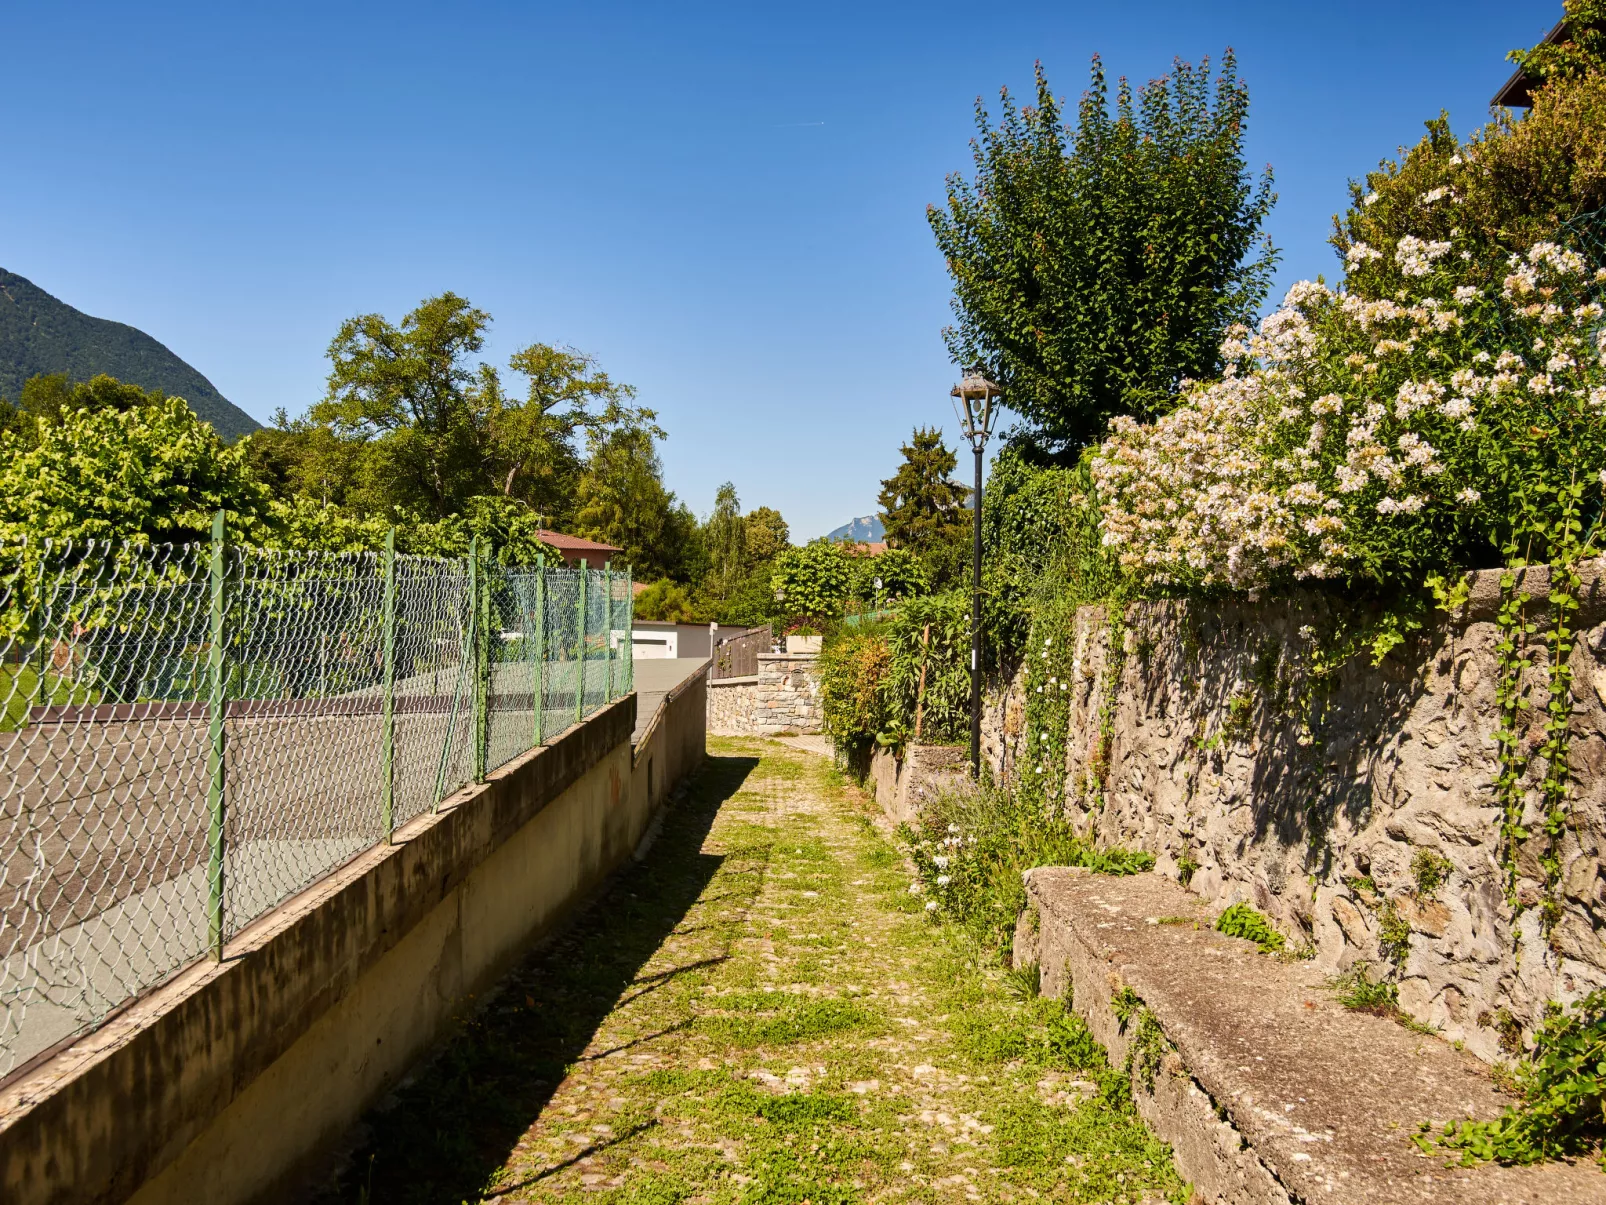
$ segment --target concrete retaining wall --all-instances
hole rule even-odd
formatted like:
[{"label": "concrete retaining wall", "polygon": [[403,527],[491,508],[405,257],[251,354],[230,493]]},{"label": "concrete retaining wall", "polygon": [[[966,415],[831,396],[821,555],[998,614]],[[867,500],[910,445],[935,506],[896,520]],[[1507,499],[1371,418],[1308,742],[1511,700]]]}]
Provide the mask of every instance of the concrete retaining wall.
[{"label": "concrete retaining wall", "polygon": [[960,746],[909,745],[901,759],[888,750],[877,748],[871,753],[869,775],[873,783],[877,802],[892,823],[916,823],[924,803],[944,791],[970,788],[968,749]]},{"label": "concrete retaining wall", "polygon": [[823,718],[820,682],[817,669],[817,654],[812,653],[759,654],[757,676],[710,680],[708,696],[708,731],[717,735],[775,735],[783,733],[811,733],[820,732]]},{"label": "concrete retaining wall", "polygon": [[0,1093],[0,1198],[12,1205],[116,1201],[229,1203],[274,1200],[442,1035],[449,1023],[632,854],[673,784],[701,760],[706,701],[700,676],[673,690],[634,753],[630,743],[636,700],[631,695],[404,827],[391,846],[372,849],[244,931],[228,948],[223,963],[201,962]]},{"label": "concrete retaining wall", "polygon": [[[1266,913],[1296,944],[1309,942],[1322,969],[1339,971],[1363,960],[1398,980],[1400,1006],[1488,1060],[1506,1057],[1519,1028],[1530,1035],[1548,1000],[1572,1001],[1606,982],[1606,575],[1597,563],[1587,567],[1572,659],[1575,678],[1571,757],[1573,799],[1559,843],[1559,877],[1549,886],[1542,865],[1541,757],[1534,753],[1526,780],[1529,838],[1515,851],[1517,908],[1508,903],[1495,787],[1498,573],[1475,574],[1470,601],[1453,616],[1433,613],[1424,632],[1374,667],[1364,652],[1314,689],[1307,676],[1313,653],[1376,617],[1332,594],[1305,593],[1267,601],[1145,602],[1126,606],[1122,656],[1111,658],[1109,621],[1102,607],[1081,608],[1074,624],[1064,808],[1099,843],[1149,850],[1173,878],[1196,862],[1190,886],[1218,909],[1241,899]],[[984,747],[996,773],[1009,777],[1027,739],[1023,680],[1019,675],[988,704]],[[1531,636],[1522,687],[1531,704],[1519,724],[1526,749],[1538,749],[1545,717],[1544,646]],[[1542,634],[1549,577],[1540,568],[1522,584]],[[1424,890],[1417,870],[1422,858],[1443,859],[1445,881]],[[1386,940],[1408,929],[1408,946],[1396,969]],[[1109,710],[1108,758],[1101,758],[1105,709]],[[1543,924],[1545,900],[1555,901],[1555,924]]]}]

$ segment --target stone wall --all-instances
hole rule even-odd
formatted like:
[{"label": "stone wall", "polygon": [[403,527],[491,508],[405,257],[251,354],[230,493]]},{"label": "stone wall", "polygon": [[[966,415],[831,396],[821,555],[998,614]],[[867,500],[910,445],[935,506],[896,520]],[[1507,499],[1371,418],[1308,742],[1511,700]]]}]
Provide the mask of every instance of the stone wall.
[{"label": "stone wall", "polygon": [[[1242,899],[1269,915],[1295,945],[1308,945],[1321,967],[1336,973],[1364,961],[1398,979],[1401,1007],[1488,1060],[1513,1045],[1516,1025],[1530,1035],[1548,1000],[1571,1001],[1606,982],[1606,882],[1602,870],[1606,785],[1606,572],[1587,566],[1575,647],[1569,819],[1559,838],[1560,873],[1551,886],[1542,867],[1541,757],[1529,761],[1525,824],[1533,835],[1512,853],[1501,849],[1495,742],[1499,574],[1477,573],[1469,602],[1453,615],[1433,612],[1424,631],[1374,666],[1364,652],[1321,681],[1309,674],[1312,655],[1375,618],[1360,605],[1315,592],[1265,601],[1128,603],[1113,685],[1109,621],[1102,607],[1082,607],[1075,622],[1064,806],[1070,816],[1100,843],[1149,850],[1161,872],[1184,879],[1217,909]],[[1539,569],[1520,584],[1540,633],[1528,638],[1521,741],[1531,751],[1544,739],[1546,571]],[[1010,778],[1027,733],[1024,677],[1020,673],[989,700],[983,747],[995,773]],[[1426,859],[1444,859],[1449,876],[1427,891],[1416,873]],[[1382,940],[1409,930],[1409,944],[1396,968]],[[1515,861],[1517,907],[1507,901],[1507,866]],[[1547,900],[1558,906],[1552,925],[1542,921]]]},{"label": "stone wall", "polygon": [[708,692],[708,732],[715,735],[775,735],[785,733],[819,733],[823,717],[817,654],[759,654],[757,676],[710,680]]}]

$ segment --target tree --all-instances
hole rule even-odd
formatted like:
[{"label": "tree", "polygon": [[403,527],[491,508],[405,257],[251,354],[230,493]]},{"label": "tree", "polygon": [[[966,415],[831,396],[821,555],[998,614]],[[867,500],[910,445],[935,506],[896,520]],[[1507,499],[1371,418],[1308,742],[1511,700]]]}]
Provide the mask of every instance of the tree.
[{"label": "tree", "polygon": [[926,569],[920,558],[903,549],[889,548],[877,556],[850,556],[854,572],[853,593],[863,603],[874,606],[924,594],[927,590],[928,580]]},{"label": "tree", "polygon": [[311,410],[312,422],[328,426],[339,439],[370,443],[381,464],[387,502],[416,508],[432,519],[451,514],[461,499],[479,493],[487,461],[487,412],[501,405],[501,385],[492,366],[470,364],[470,358],[481,350],[491,317],[451,292],[425,301],[395,326],[378,314],[363,315],[344,321],[327,351],[332,364],[326,398]]},{"label": "tree", "polygon": [[598,367],[595,359],[574,349],[535,343],[513,354],[508,366],[529,380],[525,401],[516,404],[497,393],[498,403],[488,416],[490,464],[502,494],[523,499],[544,513],[552,514],[562,510],[582,469],[577,440],[580,435],[640,428],[657,438],[665,437],[652,410],[632,405],[636,389],[614,381]]},{"label": "tree", "polygon": [[230,540],[256,544],[272,542],[269,492],[250,474],[242,448],[225,446],[213,428],[198,418],[182,398],[161,398],[126,410],[81,408],[67,411],[54,422],[35,417],[33,438],[26,444],[15,431],[0,435],[0,540],[10,543],[26,539],[131,541],[140,544],[200,542],[209,539],[214,512],[226,510]]},{"label": "tree", "polygon": [[684,545],[689,541],[696,522],[687,507],[675,503],[674,495],[663,486],[661,464],[649,432],[638,427],[591,434],[591,453],[577,491],[578,508],[574,524],[577,534],[623,548],[624,559],[641,579],[675,575]]},{"label": "tree", "polygon": [[160,390],[146,390],[136,385],[127,384],[105,374],[98,374],[86,382],[72,383],[67,373],[37,374],[24,382],[17,405],[0,400],[0,430],[14,430],[25,444],[31,444],[39,431],[34,419],[54,424],[65,414],[75,409],[108,410],[121,413],[146,404],[160,402],[165,397]]},{"label": "tree", "polygon": [[840,615],[852,585],[852,577],[848,559],[839,544],[821,539],[800,548],[788,548],[776,558],[771,576],[771,583],[781,614],[815,620],[829,619]]},{"label": "tree", "polygon": [[749,569],[769,563],[790,544],[789,526],[779,511],[769,507],[757,507],[744,517],[746,556]]},{"label": "tree", "polygon": [[653,583],[636,596],[634,610],[636,618],[649,621],[681,623],[697,622],[698,616],[694,605],[684,585],[664,578]]},{"label": "tree", "polygon": [[954,537],[955,530],[964,532],[966,511],[963,504],[971,491],[949,477],[957,465],[955,453],[943,445],[939,428],[915,428],[910,442],[902,446],[903,462],[891,478],[883,480],[878,500],[889,546],[922,555]]},{"label": "tree", "polygon": [[1235,322],[1252,321],[1267,291],[1276,257],[1260,228],[1274,201],[1269,168],[1255,187],[1242,156],[1249,97],[1229,50],[1223,57],[1212,105],[1208,59],[1196,68],[1177,59],[1172,72],[1133,92],[1122,79],[1111,116],[1104,68],[1096,56],[1074,131],[1066,126],[1040,66],[1036,72],[1037,104],[1018,109],[1006,89],[996,129],[978,99],[974,184],[955,174],[948,179],[946,208],[929,207],[928,218],[953,280],[957,326],[944,334],[956,363],[983,360],[1005,391],[1006,403],[1028,424],[1020,434],[1046,452],[1064,457],[1101,437],[1110,416],[1151,416],[1170,409],[1182,379],[1216,376],[1223,333]]},{"label": "tree", "polygon": [[733,484],[727,481],[718,489],[714,510],[705,525],[704,537],[710,558],[709,589],[716,598],[728,597],[741,578],[747,563],[746,525],[741,514],[740,501]]}]

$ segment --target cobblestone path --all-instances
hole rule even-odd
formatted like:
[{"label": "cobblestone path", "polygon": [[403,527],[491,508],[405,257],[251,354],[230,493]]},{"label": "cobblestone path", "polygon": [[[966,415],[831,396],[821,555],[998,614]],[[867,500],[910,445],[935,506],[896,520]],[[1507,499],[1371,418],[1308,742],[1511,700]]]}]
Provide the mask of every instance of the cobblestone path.
[{"label": "cobblestone path", "polygon": [[668,813],[662,833],[643,864],[632,868],[562,938],[515,971],[445,1048],[364,1122],[347,1165],[319,1199],[380,1205],[495,1200],[640,1205],[841,1205],[852,1202],[1184,1200],[1167,1151],[1120,1102],[1101,1097],[1097,1072],[1073,1071],[1039,1037],[1065,1016],[1057,1003],[1039,1000],[925,912],[895,847],[871,822],[872,805],[816,755],[773,742],[714,740],[708,764]]}]

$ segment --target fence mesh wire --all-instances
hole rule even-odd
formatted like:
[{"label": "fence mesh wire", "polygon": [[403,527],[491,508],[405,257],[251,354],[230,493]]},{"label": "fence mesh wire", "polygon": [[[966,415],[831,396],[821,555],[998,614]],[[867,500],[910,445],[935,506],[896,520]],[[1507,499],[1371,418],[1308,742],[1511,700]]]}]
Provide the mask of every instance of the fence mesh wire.
[{"label": "fence mesh wire", "polygon": [[0,548],[0,1076],[86,1028],[219,945],[276,906],[481,775],[509,762],[632,689],[629,575],[372,554],[269,553],[220,547],[44,546]]}]

